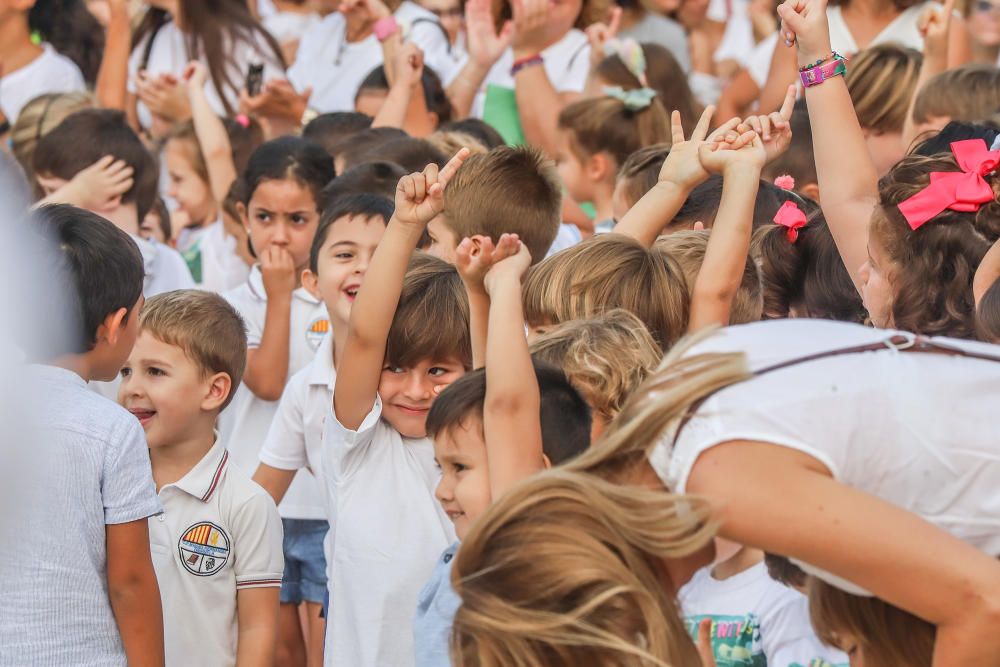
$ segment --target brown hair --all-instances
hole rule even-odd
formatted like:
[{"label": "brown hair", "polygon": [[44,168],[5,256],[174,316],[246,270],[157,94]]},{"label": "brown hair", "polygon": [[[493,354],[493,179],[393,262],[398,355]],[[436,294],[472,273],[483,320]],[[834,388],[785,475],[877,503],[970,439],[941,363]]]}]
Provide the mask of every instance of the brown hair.
[{"label": "brown hair", "polygon": [[862,323],[866,320],[867,314],[859,294],[843,262],[822,212],[818,207],[804,200],[800,207],[807,216],[807,225],[798,230],[798,238],[793,242],[789,241],[786,228],[774,225],[759,228],[754,234],[751,253],[759,263],[763,293],[763,311],[765,319],[792,317],[794,310],[803,317]]},{"label": "brown hair", "polygon": [[[893,0],[893,4],[897,11],[901,12],[915,5],[921,4],[922,0]],[[829,6],[845,6],[848,4],[849,0],[829,0]]]},{"label": "brown hair", "polygon": [[247,344],[246,329],[242,317],[227,301],[217,294],[200,290],[178,290],[157,295],[147,300],[140,314],[139,326],[162,342],[181,348],[186,356],[197,365],[203,376],[222,372],[229,376],[232,383],[230,393],[220,410],[224,409],[232,400],[245,370]]},{"label": "brown hair", "polygon": [[659,559],[684,557],[697,552],[710,542],[714,527],[707,522],[708,507],[700,501],[659,491],[614,484],[592,476],[556,469],[533,476],[504,494],[472,528],[453,562],[452,583],[462,602],[454,617],[451,658],[457,667],[551,666],[600,665],[611,667],[658,667],[700,665],[699,657],[683,623],[675,596],[677,585],[670,581]]},{"label": "brown hair", "polygon": [[923,123],[934,117],[946,117],[952,120],[975,122],[985,122],[1000,110],[1000,99],[997,92],[1000,87],[1000,69],[992,65],[969,64],[940,73],[926,82],[917,94],[913,107],[913,118],[916,123]]},{"label": "brown hair", "polygon": [[96,107],[92,94],[81,92],[47,93],[34,98],[25,105],[13,123],[10,133],[10,139],[12,152],[24,171],[28,181],[34,185],[33,156],[39,141],[56,127],[67,117],[78,111]]},{"label": "brown hair", "polygon": [[525,321],[532,325],[555,324],[577,319],[591,318],[615,308],[623,308],[637,316],[646,326],[661,349],[667,349],[683,335],[687,326],[690,301],[684,274],[676,261],[659,251],[648,249],[629,237],[612,233],[593,237],[548,258],[529,271],[524,284],[523,299]]},{"label": "brown hair", "polygon": [[[668,113],[676,109],[681,115],[683,127],[692,128],[697,124],[701,113],[701,108],[690,89],[687,76],[669,49],[654,43],[641,43],[646,62],[646,76],[649,86],[657,92],[659,100]],[[609,85],[622,87],[627,90],[640,88],[642,84],[629,70],[618,55],[605,57],[594,69],[594,74]]]},{"label": "brown hair", "polygon": [[[256,120],[250,119],[249,125],[245,127],[235,120],[229,119],[221,119],[227,135],[231,151],[231,157],[237,174],[242,174],[245,170],[250,157],[259,146],[264,143],[264,136],[262,127]],[[210,181],[207,164],[196,133],[193,121],[189,120],[174,126],[163,139],[163,145],[172,140],[188,144],[185,151],[195,172],[206,184]]]},{"label": "brown hair", "polygon": [[[693,295],[696,280],[705,257],[710,232],[706,230],[696,231],[684,230],[659,238],[654,245],[654,248],[671,256],[681,268],[685,276],[689,292]],[[742,324],[759,321],[762,315],[763,300],[760,273],[754,260],[747,256],[740,285],[733,299],[729,321],[730,325]]]},{"label": "brown hair", "polygon": [[996,280],[983,294],[977,307],[977,332],[980,339],[987,342],[1000,343],[1000,280]]},{"label": "brown hair", "polygon": [[462,148],[468,148],[471,154],[482,154],[488,152],[489,149],[484,145],[474,136],[465,132],[444,130],[438,129],[425,140],[445,155],[454,155]]},{"label": "brown hair", "polygon": [[534,263],[543,260],[557,234],[561,218],[562,188],[554,168],[539,152],[530,148],[501,147],[486,153],[469,157],[448,184],[444,194],[445,205],[444,212],[446,223],[458,240],[477,235],[488,236],[496,243],[503,233],[516,233],[527,247]]},{"label": "brown hair", "polygon": [[636,110],[629,110],[623,101],[612,97],[602,97],[577,101],[564,108],[558,118],[558,128],[569,132],[571,149],[581,161],[602,152],[610,154],[615,161],[616,169],[623,165],[630,154],[645,146],[656,143],[663,143],[670,140],[670,123],[669,118],[660,101],[654,97],[649,106]]},{"label": "brown hair", "polygon": [[565,322],[535,339],[530,348],[533,356],[563,369],[570,381],[597,414],[607,423],[616,416],[633,390],[638,387],[659,363],[662,353],[643,323],[633,314],[617,307],[595,318]]},{"label": "brown hair", "polygon": [[846,79],[847,86],[861,127],[884,132],[902,132],[911,99],[916,91],[916,85],[923,57],[918,51],[890,43],[874,46],[864,50],[851,59]]},{"label": "brown hair", "polygon": [[811,620],[818,637],[827,645],[838,646],[840,634],[847,634],[858,641],[858,648],[866,667],[931,667],[936,633],[934,625],[877,598],[855,596],[842,591],[815,577],[810,577],[807,586]]},{"label": "brown hair", "polygon": [[670,145],[666,143],[659,143],[639,149],[627,157],[619,171],[618,180],[622,185],[629,209],[633,206],[648,192],[655,186],[659,179],[659,175],[670,149]]},{"label": "brown hair", "polygon": [[[1000,205],[995,200],[974,213],[959,212],[946,209],[916,230],[912,230],[898,209],[899,204],[928,186],[931,173],[961,171],[952,155],[941,154],[931,157],[913,155],[906,157],[879,181],[879,205],[873,213],[869,238],[887,253],[890,263],[886,274],[894,294],[891,310],[893,326],[925,335],[944,335],[960,338],[973,338],[975,334],[975,309],[972,286],[975,271],[990,245],[981,232],[985,231],[995,237],[1000,220]],[[995,191],[995,177],[990,177]]]},{"label": "brown hair", "polygon": [[411,260],[404,278],[399,300],[387,338],[386,362],[397,367],[411,367],[426,359],[441,360],[456,358],[469,370],[473,366],[469,331],[469,306],[464,286],[454,266],[424,253],[417,252]]}]

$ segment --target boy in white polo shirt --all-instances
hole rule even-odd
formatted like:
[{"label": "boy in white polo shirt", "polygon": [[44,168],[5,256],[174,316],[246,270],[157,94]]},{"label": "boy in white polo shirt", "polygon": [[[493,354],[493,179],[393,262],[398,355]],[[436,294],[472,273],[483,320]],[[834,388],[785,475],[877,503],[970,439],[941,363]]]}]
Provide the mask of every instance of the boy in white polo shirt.
[{"label": "boy in white polo shirt", "polygon": [[202,291],[184,290],[163,294],[148,300],[140,318],[140,332],[134,350],[123,368],[119,400],[140,422],[147,434],[153,475],[165,513],[148,521],[151,549],[162,598],[167,665],[221,665],[272,664],[277,634],[278,593],[283,569],[281,523],[273,500],[243,472],[229,463],[229,456],[214,432],[215,422],[242,377],[247,352],[243,320],[221,296]]}]

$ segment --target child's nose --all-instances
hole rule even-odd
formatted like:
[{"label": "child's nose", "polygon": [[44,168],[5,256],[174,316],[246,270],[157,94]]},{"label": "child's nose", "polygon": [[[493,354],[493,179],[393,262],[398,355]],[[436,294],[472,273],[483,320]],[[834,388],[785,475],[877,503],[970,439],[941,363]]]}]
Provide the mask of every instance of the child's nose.
[{"label": "child's nose", "polygon": [[407,392],[411,398],[425,399],[430,397],[430,385],[423,376],[423,374],[413,372],[411,375],[407,384]]},{"label": "child's nose", "polygon": [[453,489],[451,484],[449,483],[446,475],[443,474],[435,490],[435,498],[441,502],[451,501],[453,498]]}]

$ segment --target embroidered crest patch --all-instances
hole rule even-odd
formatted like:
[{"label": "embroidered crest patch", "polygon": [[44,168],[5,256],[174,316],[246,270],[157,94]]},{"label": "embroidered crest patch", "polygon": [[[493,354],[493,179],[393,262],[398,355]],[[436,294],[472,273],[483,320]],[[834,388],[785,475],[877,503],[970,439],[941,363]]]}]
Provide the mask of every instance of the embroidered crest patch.
[{"label": "embroidered crest patch", "polygon": [[226,563],[230,554],[230,539],[220,527],[210,522],[200,522],[193,525],[186,530],[178,542],[179,556],[182,563],[189,572],[197,576],[210,576],[219,571]]},{"label": "embroidered crest patch", "polygon": [[312,321],[306,331],[306,338],[312,349],[317,350],[323,339],[328,333],[330,329],[330,324],[328,319],[324,316],[320,316]]}]

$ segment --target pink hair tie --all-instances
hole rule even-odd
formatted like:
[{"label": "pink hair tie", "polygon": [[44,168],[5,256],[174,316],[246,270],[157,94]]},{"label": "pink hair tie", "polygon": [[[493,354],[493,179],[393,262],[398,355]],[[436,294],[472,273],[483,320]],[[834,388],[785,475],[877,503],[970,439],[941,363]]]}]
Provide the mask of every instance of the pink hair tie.
[{"label": "pink hair tie", "polygon": [[955,172],[930,172],[930,184],[922,190],[899,204],[898,208],[913,231],[946,210],[961,212],[977,212],[983,204],[994,201],[995,195],[984,177],[997,169],[1000,164],[1000,150],[989,150],[983,139],[971,139],[951,143],[952,152],[961,171]]},{"label": "pink hair tie", "polygon": [[798,240],[799,231],[798,230],[806,226],[807,222],[806,216],[794,201],[786,201],[779,209],[774,217],[773,222],[778,225],[786,228],[786,235],[790,243],[794,243]]},{"label": "pink hair tie", "polygon": [[774,179],[774,185],[785,190],[794,190],[795,186],[795,181],[793,177],[789,175],[780,175]]},{"label": "pink hair tie", "polygon": [[250,118],[244,114],[239,114],[234,117],[235,121],[245,129],[249,129],[251,122]]}]

